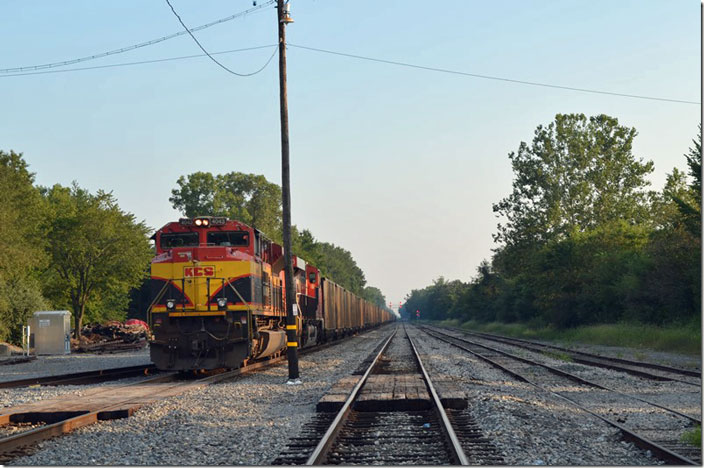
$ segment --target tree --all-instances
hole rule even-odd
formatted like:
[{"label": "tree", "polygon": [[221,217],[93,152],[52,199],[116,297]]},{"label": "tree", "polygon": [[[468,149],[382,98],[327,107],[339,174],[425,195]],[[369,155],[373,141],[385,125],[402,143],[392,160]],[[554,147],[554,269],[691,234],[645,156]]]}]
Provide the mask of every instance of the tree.
[{"label": "tree", "polygon": [[191,217],[207,215],[216,216],[224,216],[241,221],[260,230],[273,239],[281,241],[281,190],[279,186],[266,180],[263,175],[248,174],[233,172],[215,175],[205,172],[196,172],[185,177],[181,176],[177,181],[178,188],[172,190],[172,195],[169,199],[174,208]]},{"label": "tree", "polygon": [[34,186],[34,174],[29,172],[27,164],[20,153],[0,151],[0,340],[7,340],[17,344],[21,339],[21,329],[33,312],[48,308],[47,303],[41,293],[38,273],[48,262],[44,249],[46,244],[45,233],[46,228],[45,215],[46,211],[44,202],[39,192]]},{"label": "tree", "polygon": [[689,170],[689,174],[692,179],[688,193],[684,194],[680,193],[672,194],[671,197],[677,205],[682,215],[684,224],[689,232],[696,237],[701,237],[701,196],[702,186],[701,179],[702,175],[701,132],[701,125],[700,123],[698,137],[693,142],[695,148],[689,148],[689,152],[685,156]]},{"label": "tree", "polygon": [[642,222],[647,216],[645,187],[649,184],[645,177],[653,171],[653,163],[636,159],[632,153],[632,142],[637,133],[635,129],[618,125],[617,118],[601,115],[588,118],[581,114],[558,114],[548,126],[538,126],[531,145],[521,142],[518,151],[509,154],[514,172],[513,191],[508,197],[493,205],[493,211],[506,219],[505,224],[499,224],[495,241],[511,246],[539,243],[564,237],[575,229],[583,231],[609,221],[619,219],[632,223]]},{"label": "tree", "polygon": [[130,288],[137,287],[146,274],[145,267],[152,255],[147,235],[149,229],[142,223],[137,223],[133,215],[122,211],[111,193],[99,191],[94,196],[74,183],[71,188],[56,185],[49,189],[42,190],[50,208],[51,227],[48,250],[52,265],[45,273],[46,292],[55,304],[69,307],[73,312],[75,327],[74,333],[76,338],[80,337],[83,320],[87,310],[97,318],[105,318],[105,313],[114,310],[127,309]]},{"label": "tree", "polygon": [[320,255],[320,264],[317,266],[325,276],[329,278],[355,294],[361,295],[366,284],[366,280],[363,272],[356,263],[350,252],[343,248],[326,242],[318,243]]},{"label": "tree", "polygon": [[[178,188],[172,190],[171,202],[174,208],[191,217],[203,215],[224,216],[241,221],[260,230],[275,242],[282,242],[282,231],[281,190],[279,186],[266,180],[265,176],[235,172],[213,176],[210,172],[196,172],[185,177],[181,176],[177,181]],[[325,276],[358,295],[363,295],[366,282],[364,274],[352,257],[349,251],[335,245],[318,241],[308,229],[300,230],[293,224],[291,231],[293,253],[319,268]]]},{"label": "tree", "polygon": [[386,299],[380,289],[372,286],[366,286],[363,290],[362,297],[368,301],[382,308],[386,308]]}]

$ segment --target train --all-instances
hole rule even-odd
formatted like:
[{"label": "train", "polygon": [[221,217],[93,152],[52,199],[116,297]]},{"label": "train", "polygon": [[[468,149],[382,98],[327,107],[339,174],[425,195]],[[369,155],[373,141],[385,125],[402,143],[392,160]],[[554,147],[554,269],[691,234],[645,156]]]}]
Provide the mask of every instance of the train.
[{"label": "train", "polygon": [[[151,262],[151,302],[147,313],[152,335],[150,339],[150,358],[159,369],[185,372],[240,367],[251,361],[277,357],[285,353],[287,342],[286,334],[285,253],[283,247],[266,237],[262,232],[239,221],[217,216],[200,216],[167,223],[152,236],[155,246],[155,255]],[[395,320],[391,312],[356,295],[322,275],[318,268],[299,257],[291,254],[297,311],[296,324],[298,347],[305,348],[340,338]]]}]

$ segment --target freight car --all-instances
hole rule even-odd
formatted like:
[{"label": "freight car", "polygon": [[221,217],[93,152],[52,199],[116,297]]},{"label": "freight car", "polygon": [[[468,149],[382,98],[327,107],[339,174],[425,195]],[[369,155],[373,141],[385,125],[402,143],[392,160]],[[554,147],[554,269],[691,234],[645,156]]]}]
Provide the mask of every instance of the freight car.
[{"label": "freight car", "polygon": [[[158,368],[182,371],[238,367],[250,360],[278,356],[286,351],[286,326],[284,254],[282,246],[271,241],[261,231],[225,217],[204,217],[185,218],[167,224],[154,234],[156,254],[151,263],[151,283],[153,299],[147,313],[154,334],[149,346],[151,358]],[[389,311],[367,301],[322,276],[317,268],[298,257],[292,256],[296,294],[298,343],[300,347],[312,346],[390,321],[394,318]]]}]

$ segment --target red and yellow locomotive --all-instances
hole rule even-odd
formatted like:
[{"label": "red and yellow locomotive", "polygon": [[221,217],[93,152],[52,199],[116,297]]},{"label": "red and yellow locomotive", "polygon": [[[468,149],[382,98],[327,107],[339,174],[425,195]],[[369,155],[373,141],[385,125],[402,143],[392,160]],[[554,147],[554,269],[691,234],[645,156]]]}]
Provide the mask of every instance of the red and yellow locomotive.
[{"label": "red and yellow locomotive", "polygon": [[[259,231],[239,222],[221,217],[199,217],[193,219],[185,218],[167,224],[153,235],[157,251],[151,265],[151,278],[153,299],[149,312],[153,336],[150,346],[151,359],[160,369],[181,370],[236,368],[249,359],[271,357],[284,353],[286,346],[285,322],[284,255],[282,247],[268,239]],[[388,311],[370,303],[321,276],[319,269],[292,255],[298,311],[297,326],[299,346],[306,347],[391,320],[392,316]]]}]

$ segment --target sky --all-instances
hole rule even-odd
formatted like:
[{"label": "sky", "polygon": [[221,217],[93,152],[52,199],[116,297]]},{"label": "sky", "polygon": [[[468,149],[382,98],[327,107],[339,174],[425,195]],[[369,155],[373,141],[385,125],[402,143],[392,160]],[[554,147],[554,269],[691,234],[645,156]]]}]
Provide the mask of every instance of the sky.
[{"label": "sky", "polygon": [[[685,168],[685,156],[701,120],[701,106],[547,88],[404,67],[310,51],[296,45],[424,66],[533,82],[697,102],[701,102],[701,4],[695,0],[615,0],[377,1],[291,0],[292,23],[287,28],[288,89],[290,126],[292,222],[317,238],[349,249],[370,284],[379,288],[396,305],[413,289],[424,288],[437,278],[471,280],[480,262],[491,257],[497,222],[491,206],[510,193],[512,173],[508,154],[532,139],[536,126],[551,122],[557,113],[607,114],[638,130],[633,154],[655,164],[651,188],[659,190],[674,167]],[[248,78],[231,75],[205,57],[130,66],[15,76],[0,75],[0,150],[22,152],[39,185],[69,184],[74,180],[87,189],[112,191],[122,208],[155,229],[181,216],[167,201],[178,177],[198,171],[261,173],[274,183],[281,182],[278,67],[276,58],[261,72]],[[117,2],[86,0],[4,0],[0,17],[0,68],[24,67],[88,56],[169,35],[183,29],[164,0],[124,0]],[[252,73],[266,63],[277,40],[276,10],[269,6],[194,34],[209,52],[264,46],[272,47],[215,56],[237,73]],[[187,34],[154,45],[50,71],[201,54],[193,40]],[[194,27],[252,8],[252,0],[170,0],[187,26]]]}]

